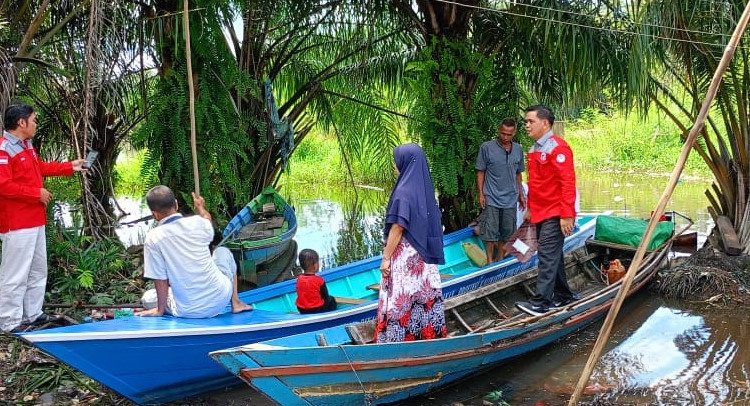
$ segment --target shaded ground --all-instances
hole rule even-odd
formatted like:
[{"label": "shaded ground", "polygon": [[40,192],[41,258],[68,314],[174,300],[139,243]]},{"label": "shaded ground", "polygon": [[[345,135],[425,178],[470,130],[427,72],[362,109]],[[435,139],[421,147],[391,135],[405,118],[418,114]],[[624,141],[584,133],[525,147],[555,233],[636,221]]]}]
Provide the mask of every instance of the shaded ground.
[{"label": "shaded ground", "polygon": [[[57,362],[43,353],[26,345],[23,341],[12,336],[0,333],[0,405],[133,405],[130,401],[116,394],[83,375]],[[720,306],[750,305],[750,256],[733,257],[727,256],[708,247],[704,247],[679,265],[660,273],[653,287],[664,296],[696,302],[705,302]],[[274,404],[255,391],[244,387],[216,392],[171,403],[170,406],[194,405],[236,405],[251,404],[261,406]]]},{"label": "shaded ground", "polygon": [[69,405],[73,404],[86,405],[129,405],[130,403],[87,377],[59,363],[39,350],[30,347],[21,340],[12,336],[0,333],[0,387],[0,404],[27,405]]}]

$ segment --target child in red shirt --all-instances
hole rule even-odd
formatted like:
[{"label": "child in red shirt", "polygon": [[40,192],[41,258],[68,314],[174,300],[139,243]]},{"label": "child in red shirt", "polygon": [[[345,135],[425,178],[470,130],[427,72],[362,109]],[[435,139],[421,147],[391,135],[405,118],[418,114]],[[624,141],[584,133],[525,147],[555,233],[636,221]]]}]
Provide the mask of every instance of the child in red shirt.
[{"label": "child in red shirt", "polygon": [[299,254],[299,263],[304,272],[297,277],[296,284],[297,297],[296,306],[301,314],[319,313],[334,310],[338,307],[335,298],[329,295],[324,279],[316,274],[320,269],[320,264],[319,257],[316,251],[309,249],[303,249]]}]

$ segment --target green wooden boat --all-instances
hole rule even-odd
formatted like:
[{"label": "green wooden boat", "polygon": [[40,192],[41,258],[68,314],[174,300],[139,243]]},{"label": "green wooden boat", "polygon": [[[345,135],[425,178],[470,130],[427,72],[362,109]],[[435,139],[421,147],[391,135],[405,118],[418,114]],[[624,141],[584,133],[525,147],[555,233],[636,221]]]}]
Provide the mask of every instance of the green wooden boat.
[{"label": "green wooden boat", "polygon": [[223,232],[223,237],[227,241],[224,245],[232,251],[238,259],[242,278],[251,282],[258,286],[262,286],[282,279],[280,274],[287,266],[273,267],[275,271],[260,270],[262,266],[278,260],[293,247],[293,238],[297,229],[297,222],[294,209],[274,188],[269,186],[265,189],[232,218]]}]

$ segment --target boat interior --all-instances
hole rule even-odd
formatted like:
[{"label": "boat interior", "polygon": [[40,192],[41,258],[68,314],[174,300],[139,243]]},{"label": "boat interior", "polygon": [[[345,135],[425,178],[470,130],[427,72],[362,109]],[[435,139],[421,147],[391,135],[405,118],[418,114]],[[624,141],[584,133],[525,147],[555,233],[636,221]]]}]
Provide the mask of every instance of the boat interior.
[{"label": "boat interior", "polygon": [[[330,294],[335,297],[340,309],[361,304],[377,299],[380,287],[380,276],[379,261],[372,261],[361,270],[341,277],[326,281],[326,286]],[[471,273],[479,269],[465,253],[462,244],[467,242],[483,247],[482,241],[474,235],[445,247],[446,264],[438,266],[442,280],[447,280]],[[296,313],[296,292],[289,292],[282,295],[258,302],[253,304],[256,308],[270,311],[289,312]],[[498,266],[506,262],[512,261],[511,256],[499,262]]]},{"label": "boat interior", "polygon": [[[374,260],[365,260],[351,265],[351,272],[344,272],[326,277],[326,285],[329,293],[336,298],[339,309],[362,304],[370,301],[377,300],[379,292],[381,274],[379,268],[379,257]],[[473,246],[484,250],[484,244],[482,240],[473,234],[449,243],[444,247],[445,263],[438,266],[442,281],[449,281],[475,272],[481,268],[467,252],[466,246]],[[295,303],[296,299],[296,292],[292,290],[281,295],[252,303],[255,308],[273,312],[290,313],[298,313]],[[486,266],[489,267],[502,267],[517,261],[514,257],[508,256],[502,260]],[[578,221],[582,224],[594,220],[595,216],[580,216]]]},{"label": "boat interior", "polygon": [[[565,311],[584,304],[613,290],[617,281],[608,279],[608,271],[611,264],[620,263],[626,270],[635,252],[634,247],[589,239],[585,245],[565,256],[566,272],[571,289],[578,294],[580,299],[561,308],[552,308],[545,315],[531,315],[520,310],[515,306],[516,302],[527,301],[534,295],[538,269],[534,268],[470,292],[445,299],[444,305],[449,337],[486,331],[513,327],[534,322],[542,318]],[[375,321],[366,321],[345,326],[353,344],[367,344],[373,342]],[[663,250],[647,251],[640,273],[649,272],[661,263],[665,256],[659,254]]]}]

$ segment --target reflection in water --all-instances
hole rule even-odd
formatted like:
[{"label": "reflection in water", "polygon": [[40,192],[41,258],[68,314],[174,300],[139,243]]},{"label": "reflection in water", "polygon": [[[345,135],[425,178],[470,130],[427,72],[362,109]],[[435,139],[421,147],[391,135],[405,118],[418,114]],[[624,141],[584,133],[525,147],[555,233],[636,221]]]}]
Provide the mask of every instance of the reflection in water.
[{"label": "reflection in water", "polygon": [[[643,218],[647,218],[656,205],[668,182],[668,176],[644,176],[640,174],[621,172],[599,172],[589,169],[577,169],[577,183],[581,198],[581,205],[582,211],[595,212],[607,210],[611,210],[617,215]],[[693,230],[705,235],[709,233],[713,226],[713,222],[707,210],[708,203],[704,197],[704,192],[710,185],[710,181],[680,181],[668,203],[666,211],[675,210],[685,214],[693,219],[695,223]]]},{"label": "reflection in water", "polygon": [[320,255],[323,268],[328,268],[380,254],[383,246],[382,235],[384,206],[387,202],[387,195],[384,191],[361,189],[355,194],[349,190],[312,190],[317,195],[325,194],[323,198],[309,198],[310,190],[296,190],[288,191],[297,213],[298,229],[295,238],[300,249],[309,248],[316,250]]},{"label": "reflection in water", "polygon": [[344,220],[338,236],[335,258],[336,264],[343,264],[370,257],[381,254],[384,245],[383,236],[383,228],[384,224],[382,215],[372,214],[368,215],[363,208],[363,204],[359,199],[355,199],[349,204],[349,208],[344,213]]},{"label": "reflection in water", "polygon": [[[155,221],[151,220],[137,221],[151,214],[145,202],[145,198],[139,197],[121,196],[117,198],[114,213],[118,218],[118,226],[115,231],[117,236],[126,248],[135,245],[141,245],[145,241],[145,237],[149,229],[153,227]],[[81,217],[80,208],[76,205],[71,205],[67,203],[56,202],[54,210],[53,209],[55,221],[59,222],[65,227],[80,231],[83,221]]]},{"label": "reflection in water", "polygon": [[[384,210],[388,197],[388,191],[363,188],[357,188],[356,194],[349,188],[314,188],[290,185],[281,193],[292,202],[297,211],[299,226],[296,238],[300,248],[312,248],[317,250],[323,259],[323,267],[330,267],[378,254],[382,248],[382,238],[381,233]],[[581,199],[581,210],[587,212],[613,211],[617,215],[646,218],[657,202],[667,182],[668,177],[654,177],[628,173],[602,173],[579,168],[577,178]],[[705,236],[714,225],[707,211],[705,200],[695,198],[703,195],[708,183],[703,181],[680,182],[666,209],[680,211],[693,219],[696,224],[693,229]]]},{"label": "reflection in water", "polygon": [[[632,335],[602,358],[592,377],[597,382],[619,382],[620,389],[596,397],[598,401],[611,402],[635,401],[656,404],[710,405],[740,400],[750,400],[750,389],[748,385],[748,368],[750,364],[746,326],[750,319],[747,315],[727,314],[717,311],[703,311],[704,316],[696,315],[691,311],[664,306],[657,309]],[[634,399],[633,393],[640,394]]]},{"label": "reflection in water", "polygon": [[[625,303],[614,327],[602,359],[598,362],[591,379],[592,384],[583,397],[581,404],[604,405],[695,405],[750,404],[750,345],[749,334],[750,316],[744,312],[733,312],[707,308],[698,309],[682,302],[667,302],[648,292],[642,292]],[[428,398],[420,398],[403,404],[443,405],[459,402],[465,405],[483,405],[486,393],[501,390],[505,400],[514,405],[565,405],[582,371],[601,326],[599,322],[552,345],[513,360],[456,385],[431,393]]]}]

